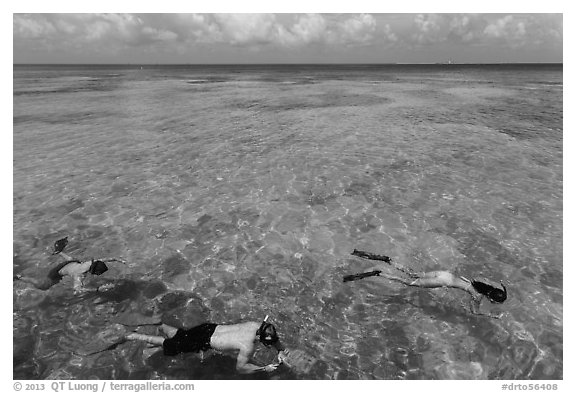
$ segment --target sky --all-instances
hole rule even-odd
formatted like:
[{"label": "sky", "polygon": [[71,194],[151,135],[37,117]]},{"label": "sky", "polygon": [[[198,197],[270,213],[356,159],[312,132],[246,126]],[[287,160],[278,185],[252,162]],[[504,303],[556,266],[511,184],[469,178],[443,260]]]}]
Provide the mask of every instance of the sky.
[{"label": "sky", "polygon": [[31,14],[13,13],[13,63],[116,63],[149,64],[340,63],[433,63],[451,60],[458,63],[563,62],[563,15],[559,13],[350,13],[165,13],[35,13]]}]

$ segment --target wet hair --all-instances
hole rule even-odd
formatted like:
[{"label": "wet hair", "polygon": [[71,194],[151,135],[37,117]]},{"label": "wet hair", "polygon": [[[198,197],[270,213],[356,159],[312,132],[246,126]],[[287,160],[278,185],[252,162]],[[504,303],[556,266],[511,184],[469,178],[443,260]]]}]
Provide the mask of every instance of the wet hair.
[{"label": "wet hair", "polygon": [[94,275],[100,275],[107,271],[108,269],[107,265],[103,262],[99,260],[94,261],[94,259],[89,269],[89,272]]},{"label": "wet hair", "polygon": [[266,346],[272,345],[279,341],[279,338],[277,334],[274,326],[270,323],[263,321],[257,332],[260,341]]},{"label": "wet hair", "polygon": [[507,291],[505,286],[501,282],[502,289],[497,288],[491,285],[478,281],[473,280],[471,283],[474,289],[479,293],[487,297],[491,302],[496,303],[503,303],[507,298]]}]

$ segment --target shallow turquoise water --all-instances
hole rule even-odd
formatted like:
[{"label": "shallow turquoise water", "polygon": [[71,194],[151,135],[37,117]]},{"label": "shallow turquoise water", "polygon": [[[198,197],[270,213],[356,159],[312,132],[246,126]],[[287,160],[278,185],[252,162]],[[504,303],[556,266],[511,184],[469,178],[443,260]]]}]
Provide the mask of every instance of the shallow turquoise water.
[{"label": "shallow turquoise water", "polygon": [[[562,184],[562,66],[409,67],[155,67],[14,67],[14,272],[40,277],[57,259],[48,252],[56,239],[68,234],[70,254],[80,258],[122,256],[130,263],[91,280],[91,288],[117,278],[119,286],[107,295],[89,294],[74,299],[68,282],[43,293],[16,282],[14,286],[14,378],[220,378],[236,378],[233,359],[217,355],[201,363],[192,355],[169,359],[158,355],[146,356],[143,345],[130,343],[98,356],[84,357],[72,353],[123,309],[146,310],[162,306],[164,296],[192,296],[197,311],[190,316],[181,307],[174,313],[191,325],[204,319],[221,323],[257,320],[270,313],[286,346],[303,349],[319,360],[306,376],[282,368],[272,378],[347,379],[444,379],[448,378],[555,379],[563,377]],[[485,310],[505,312],[501,321],[471,316],[461,306],[462,295],[452,290],[419,290],[376,278],[343,284],[341,277],[376,265],[349,255],[356,248],[387,255],[416,270],[448,269],[462,275],[506,282],[510,299],[501,306],[484,305]]]}]

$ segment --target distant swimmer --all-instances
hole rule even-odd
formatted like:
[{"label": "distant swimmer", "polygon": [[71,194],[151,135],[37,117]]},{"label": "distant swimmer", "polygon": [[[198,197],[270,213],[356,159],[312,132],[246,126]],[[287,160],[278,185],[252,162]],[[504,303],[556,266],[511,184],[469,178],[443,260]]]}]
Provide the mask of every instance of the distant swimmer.
[{"label": "distant swimmer", "polygon": [[54,250],[52,254],[53,255],[59,254],[59,253],[63,251],[68,243],[68,237],[66,237],[56,241],[54,245]]},{"label": "distant swimmer", "polygon": [[75,291],[79,291],[83,289],[84,280],[87,274],[100,275],[108,270],[106,263],[117,262],[125,264],[125,260],[114,258],[110,258],[86,261],[84,262],[74,259],[62,251],[67,243],[67,237],[56,242],[54,251],[58,250],[57,254],[66,259],[48,271],[47,276],[41,279],[30,277],[26,277],[19,274],[15,275],[14,279],[31,284],[41,290],[47,290],[60,282],[63,278],[68,276],[73,279],[73,287]]},{"label": "distant swimmer", "polygon": [[438,288],[443,287],[460,289],[465,291],[470,294],[472,298],[470,310],[473,314],[489,316],[495,318],[500,318],[500,314],[483,313],[479,311],[480,303],[484,297],[488,298],[491,303],[503,303],[507,298],[507,289],[501,281],[502,290],[486,283],[476,280],[471,280],[464,277],[458,277],[447,271],[435,271],[423,273],[416,273],[405,267],[394,262],[388,257],[356,250],[351,254],[362,258],[384,261],[396,269],[404,273],[410,277],[409,279],[390,275],[378,270],[344,277],[344,282],[358,280],[370,276],[379,276],[411,286],[425,288]]},{"label": "distant swimmer", "polygon": [[[168,356],[174,356],[181,353],[198,352],[202,353],[211,349],[220,351],[237,353],[236,370],[241,373],[249,374],[259,371],[272,372],[280,365],[289,352],[281,344],[274,325],[268,322],[266,317],[261,323],[249,322],[227,325],[223,325],[211,323],[204,323],[190,329],[179,329],[163,324],[161,328],[166,337],[146,335],[137,333],[132,333],[125,336],[126,340],[144,341],[153,345],[162,346],[164,354]],[[274,347],[278,352],[278,361],[264,366],[258,366],[249,362],[255,350],[255,344],[258,340],[267,347]]]},{"label": "distant swimmer", "polygon": [[68,260],[60,263],[50,270],[45,278],[41,279],[23,276],[18,274],[14,277],[17,280],[34,285],[37,289],[46,290],[59,283],[64,277],[69,276],[73,278],[73,287],[75,291],[79,291],[83,289],[85,276],[89,273],[93,275],[100,275],[108,270],[106,263],[115,262],[125,263],[125,261],[114,258],[106,258],[108,259],[93,260],[82,262],[78,260]]}]

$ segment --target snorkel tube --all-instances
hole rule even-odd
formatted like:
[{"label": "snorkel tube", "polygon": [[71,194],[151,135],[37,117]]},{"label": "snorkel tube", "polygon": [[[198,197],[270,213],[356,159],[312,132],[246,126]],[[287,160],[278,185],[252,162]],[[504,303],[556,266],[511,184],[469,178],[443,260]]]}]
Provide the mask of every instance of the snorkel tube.
[{"label": "snorkel tube", "polygon": [[500,283],[503,289],[504,293],[504,294],[502,302],[507,299],[507,290],[502,281],[500,281]]},{"label": "snorkel tube", "polygon": [[269,315],[266,315],[257,331],[258,336],[260,337],[260,341],[262,341],[263,340],[262,335],[264,332],[266,328],[269,324],[267,321],[269,317]]}]

